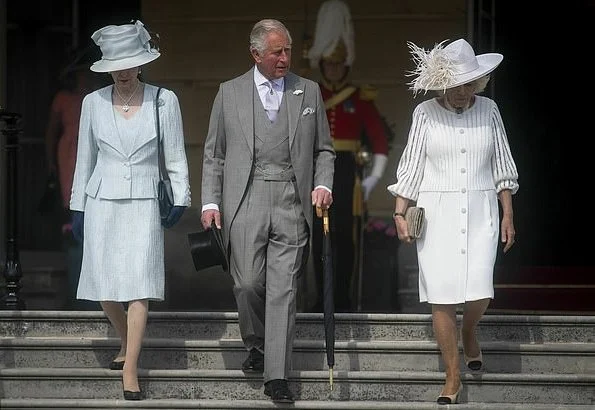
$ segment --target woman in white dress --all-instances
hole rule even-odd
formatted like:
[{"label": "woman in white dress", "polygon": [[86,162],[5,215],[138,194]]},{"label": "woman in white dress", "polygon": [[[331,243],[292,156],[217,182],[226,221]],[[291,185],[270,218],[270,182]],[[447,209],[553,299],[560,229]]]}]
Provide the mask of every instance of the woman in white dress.
[{"label": "woman in white dress", "polygon": [[[82,104],[76,164],[70,206],[73,213],[73,235],[83,242],[83,258],[77,294],[78,299],[100,301],[102,308],[121,340],[120,350],[110,365],[111,369],[122,370],[124,399],[129,400],[141,400],[142,395],[138,380],[137,365],[147,320],[150,300],[160,301],[164,299],[164,229],[175,225],[190,202],[190,192],[181,113],[177,97],[171,90],[161,89],[158,101],[161,134],[157,137],[155,99],[159,88],[139,80],[140,67],[158,58],[160,54],[151,41],[151,37],[140,21],[129,24],[107,26],[93,33],[92,38],[102,51],[102,58],[91,66],[92,71],[110,73],[113,84],[86,95]],[[171,180],[175,205],[167,217],[161,219],[157,197],[157,188],[159,179],[158,156],[158,143],[161,143],[165,166]]]},{"label": "woman in white dress", "polygon": [[[515,232],[513,220],[512,196],[518,189],[518,175],[498,108],[494,100],[478,95],[485,88],[490,74],[504,58],[501,54],[489,53],[476,56],[471,46],[462,38],[444,46],[444,41],[428,51],[408,43],[417,68],[411,73],[416,78],[409,84],[414,92],[433,90],[438,91],[439,96],[420,103],[414,110],[408,141],[398,165],[395,183],[387,188],[396,197],[394,218],[399,239],[408,243],[412,242],[404,215],[412,201],[425,209],[425,227],[421,238],[416,242],[419,271],[419,301],[431,304],[434,333],[445,365],[446,381],[437,400],[439,404],[455,404],[462,389],[460,376],[456,306],[463,304],[461,335],[465,364],[472,370],[481,370],[482,354],[475,333],[477,325],[494,295],[493,274],[499,237],[506,253],[514,243]],[[498,199],[503,212],[500,219]]]}]

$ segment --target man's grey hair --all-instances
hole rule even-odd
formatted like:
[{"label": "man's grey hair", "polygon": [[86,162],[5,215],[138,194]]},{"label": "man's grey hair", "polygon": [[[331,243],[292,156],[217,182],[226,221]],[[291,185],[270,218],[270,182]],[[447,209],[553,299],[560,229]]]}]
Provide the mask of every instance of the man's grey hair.
[{"label": "man's grey hair", "polygon": [[289,31],[283,23],[274,19],[263,19],[255,24],[250,34],[250,51],[254,50],[261,54],[266,50],[267,45],[265,39],[267,34],[274,32],[283,32],[287,37],[291,46],[292,42],[292,39]]}]

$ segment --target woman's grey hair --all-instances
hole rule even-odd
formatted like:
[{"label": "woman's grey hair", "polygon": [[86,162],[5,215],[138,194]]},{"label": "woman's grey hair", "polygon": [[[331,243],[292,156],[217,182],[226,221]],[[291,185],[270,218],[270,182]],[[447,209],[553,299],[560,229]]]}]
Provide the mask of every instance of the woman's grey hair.
[{"label": "woman's grey hair", "polygon": [[277,20],[273,19],[263,19],[255,24],[250,34],[250,51],[254,50],[261,54],[266,50],[267,45],[265,39],[267,34],[274,32],[283,32],[287,37],[291,46],[292,42],[292,39],[289,31],[284,24]]}]

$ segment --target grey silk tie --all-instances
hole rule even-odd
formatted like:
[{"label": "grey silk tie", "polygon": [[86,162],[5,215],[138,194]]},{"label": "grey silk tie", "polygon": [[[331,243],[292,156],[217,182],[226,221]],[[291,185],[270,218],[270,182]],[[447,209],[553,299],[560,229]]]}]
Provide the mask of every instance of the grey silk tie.
[{"label": "grey silk tie", "polygon": [[279,108],[279,102],[278,98],[273,89],[273,86],[271,82],[267,82],[266,85],[269,88],[265,95],[265,102],[264,107],[266,111],[267,115],[272,122],[274,122],[276,118]]}]

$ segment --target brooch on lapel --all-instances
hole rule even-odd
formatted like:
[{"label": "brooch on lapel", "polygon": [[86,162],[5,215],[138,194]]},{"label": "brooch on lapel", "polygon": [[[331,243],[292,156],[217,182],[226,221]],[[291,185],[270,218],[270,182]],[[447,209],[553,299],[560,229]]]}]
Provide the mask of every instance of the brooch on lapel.
[{"label": "brooch on lapel", "polygon": [[299,95],[303,93],[303,90],[299,89],[297,89],[293,91],[294,96],[295,95]]},{"label": "brooch on lapel", "polygon": [[314,109],[310,107],[308,107],[304,109],[302,113],[302,116],[304,116],[314,113]]}]

